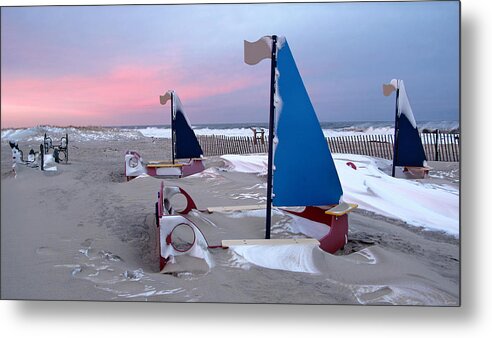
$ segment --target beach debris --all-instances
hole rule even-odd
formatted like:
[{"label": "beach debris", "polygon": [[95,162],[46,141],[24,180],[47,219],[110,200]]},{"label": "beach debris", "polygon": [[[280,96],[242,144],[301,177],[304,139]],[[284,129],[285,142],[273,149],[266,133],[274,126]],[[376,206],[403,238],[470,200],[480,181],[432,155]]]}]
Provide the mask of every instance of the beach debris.
[{"label": "beach debris", "polygon": [[350,162],[346,162],[346,165],[354,169],[354,170],[358,170],[357,169],[356,165],[352,162],[348,161]]},{"label": "beach debris", "polygon": [[122,261],[121,257],[118,257],[120,256],[114,254],[109,251],[102,250],[97,253],[101,256],[101,257],[107,260],[114,261]]},{"label": "beach debris", "polygon": [[127,270],[123,272],[123,276],[127,279],[134,281],[138,281],[142,279],[144,276],[144,274],[143,269],[139,268],[139,269],[133,271],[129,270]]}]

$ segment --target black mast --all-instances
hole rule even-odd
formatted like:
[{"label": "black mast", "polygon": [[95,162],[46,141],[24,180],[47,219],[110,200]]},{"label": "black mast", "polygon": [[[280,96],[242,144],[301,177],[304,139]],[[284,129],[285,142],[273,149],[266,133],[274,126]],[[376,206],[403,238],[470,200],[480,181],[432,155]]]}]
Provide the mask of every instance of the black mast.
[{"label": "black mast", "polygon": [[392,173],[392,177],[395,177],[395,168],[397,160],[398,144],[398,138],[399,134],[398,130],[399,126],[399,121],[398,117],[399,109],[399,80],[397,80],[396,97],[395,118],[395,126],[394,147],[393,160]]},{"label": "black mast", "polygon": [[274,134],[275,112],[274,100],[275,92],[275,72],[277,64],[277,59],[276,61],[277,54],[276,47],[277,39],[277,35],[272,35],[271,79],[270,90],[270,114],[269,118],[268,157],[268,165],[267,188],[266,222],[266,227],[265,238],[270,240],[271,220],[272,197],[273,159],[273,146]]},{"label": "black mast", "polygon": [[175,164],[175,126],[174,119],[175,121],[174,106],[174,93],[172,90],[171,95],[171,127],[172,147],[172,164]]},{"label": "black mast", "polygon": [[41,171],[44,171],[44,149],[43,144],[40,144],[40,154],[41,158],[40,159],[41,165],[40,167]]}]

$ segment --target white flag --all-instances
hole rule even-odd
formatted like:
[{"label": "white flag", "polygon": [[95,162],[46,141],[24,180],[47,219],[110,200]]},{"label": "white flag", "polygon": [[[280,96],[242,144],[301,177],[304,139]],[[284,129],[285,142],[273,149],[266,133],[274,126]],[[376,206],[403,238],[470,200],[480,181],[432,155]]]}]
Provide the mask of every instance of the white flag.
[{"label": "white flag", "polygon": [[265,36],[254,42],[249,42],[244,39],[244,59],[245,63],[250,65],[254,65],[260,62],[261,60],[269,58],[271,59],[272,49],[272,40],[270,36]]},{"label": "white flag", "polygon": [[172,91],[173,90],[170,90],[165,93],[165,94],[160,96],[160,103],[161,105],[165,105],[167,102],[167,101],[171,99]]},{"label": "white flag", "polygon": [[417,126],[415,118],[407,96],[403,80],[392,79],[389,84],[383,84],[383,94],[388,97],[392,92],[398,89],[399,90],[398,105],[398,118],[402,114],[406,116],[411,125],[415,128],[417,128]]}]

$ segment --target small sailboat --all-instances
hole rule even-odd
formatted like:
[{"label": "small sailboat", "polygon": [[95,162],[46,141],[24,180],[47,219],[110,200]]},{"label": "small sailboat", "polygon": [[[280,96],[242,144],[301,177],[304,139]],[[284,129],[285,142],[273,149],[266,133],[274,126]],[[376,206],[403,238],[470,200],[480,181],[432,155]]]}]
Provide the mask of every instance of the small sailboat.
[{"label": "small sailboat", "polygon": [[[168,186],[164,187],[164,182],[161,182],[160,190],[158,193],[158,200],[155,205],[156,224],[157,254],[159,258],[159,271],[162,273],[170,273],[175,272],[178,261],[184,257],[189,257],[199,262],[206,263],[207,268],[213,265],[212,261],[208,252],[209,246],[204,236],[198,227],[189,219],[184,216],[197,207],[189,194],[181,188]],[[178,194],[184,195],[187,201],[187,206],[182,210],[175,210],[171,204],[171,199]]]},{"label": "small sailboat", "polygon": [[393,154],[393,159],[392,176],[395,177],[395,170],[397,166],[402,167],[404,172],[408,173],[415,178],[424,178],[428,173],[430,168],[427,166],[426,157],[415,119],[405,88],[403,80],[399,79],[392,79],[389,84],[383,84],[383,94],[388,97],[394,91],[396,91],[395,118],[395,130]]},{"label": "small sailboat", "polygon": [[[296,65],[289,46],[285,38],[278,38],[274,35],[264,37],[253,43],[245,41],[245,62],[251,66],[267,58],[271,59],[270,108],[266,217],[265,232],[265,239],[251,239],[223,240],[221,247],[225,248],[234,245],[263,245],[316,243],[324,251],[334,253],[345,245],[348,239],[348,213],[358,206],[354,204],[344,203],[342,199],[343,192],[333,159],[327,142],[324,136],[317,117]],[[276,207],[291,214],[324,224],[329,227],[329,232],[321,238],[291,239],[271,239],[270,235],[272,207]],[[164,226],[168,221],[168,214],[176,214],[169,202],[175,194],[182,194],[186,197],[187,205],[177,217],[181,217],[183,223],[189,224],[185,214],[196,207],[191,197],[178,187],[161,187],[156,208],[156,213],[161,249],[161,263],[169,260],[171,256],[162,256],[166,252],[165,247],[171,245],[166,240],[172,233],[173,226]],[[188,247],[191,254],[199,244]],[[235,208],[222,207],[222,210],[231,210]],[[299,160],[300,154],[306,160]],[[221,208],[212,208],[216,211]],[[175,220],[168,222],[174,224]]]},{"label": "small sailboat", "polygon": [[184,113],[183,107],[179,98],[175,92],[171,90],[160,96],[160,104],[165,105],[169,100],[171,103],[171,128],[172,150],[172,157],[171,161],[153,161],[145,162],[138,152],[134,151],[127,151],[125,155],[125,175],[128,180],[143,174],[159,177],[185,177],[203,171],[205,168],[203,162],[203,152],[189,121]]}]

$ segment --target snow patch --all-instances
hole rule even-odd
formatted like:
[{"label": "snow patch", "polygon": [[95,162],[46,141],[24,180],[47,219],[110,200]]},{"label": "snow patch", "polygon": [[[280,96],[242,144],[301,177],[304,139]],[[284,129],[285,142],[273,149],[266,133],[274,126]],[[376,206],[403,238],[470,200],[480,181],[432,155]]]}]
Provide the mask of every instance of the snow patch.
[{"label": "snow patch", "polygon": [[[251,245],[231,246],[230,248],[233,252],[241,257],[246,261],[255,265],[266,268],[286,271],[310,273],[316,274],[321,272],[316,267],[314,262],[313,255],[313,250],[320,250],[317,244],[289,244],[287,245]],[[236,256],[236,264],[240,265]]]},{"label": "snow patch", "polygon": [[[391,166],[389,161],[361,155],[343,154],[333,154],[334,160],[344,193],[342,198],[345,202],[358,204],[360,209],[367,210],[391,218],[401,220],[411,225],[421,227],[428,230],[442,231],[455,236],[459,236],[459,190],[451,186],[443,186],[436,184],[413,180],[394,178],[384,172],[380,168]],[[229,171],[252,173],[265,173],[267,168],[267,155],[226,155],[221,157],[226,161]],[[356,164],[357,171],[346,165],[348,160]]]}]

